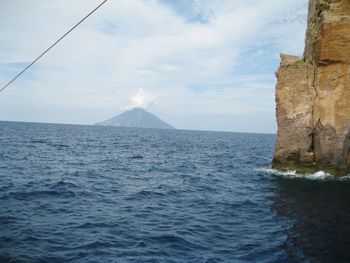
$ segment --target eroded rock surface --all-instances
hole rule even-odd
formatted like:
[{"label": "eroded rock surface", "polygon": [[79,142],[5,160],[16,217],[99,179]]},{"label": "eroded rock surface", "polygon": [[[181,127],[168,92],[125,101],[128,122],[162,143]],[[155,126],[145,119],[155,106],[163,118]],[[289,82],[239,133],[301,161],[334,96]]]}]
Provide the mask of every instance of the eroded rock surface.
[{"label": "eroded rock surface", "polygon": [[276,113],[278,129],[273,167],[278,169],[287,170],[293,169],[303,172],[319,170],[325,170],[338,175],[350,173],[350,0],[310,0],[309,7],[308,28],[306,34],[306,44],[303,58],[285,55],[281,55],[281,65],[276,74],[278,82],[276,88]]}]

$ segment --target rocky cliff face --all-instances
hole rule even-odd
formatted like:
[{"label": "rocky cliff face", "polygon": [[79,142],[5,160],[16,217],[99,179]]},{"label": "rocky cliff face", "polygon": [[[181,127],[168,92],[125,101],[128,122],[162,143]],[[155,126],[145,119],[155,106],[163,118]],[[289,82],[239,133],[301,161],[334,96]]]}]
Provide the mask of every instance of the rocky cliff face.
[{"label": "rocky cliff face", "polygon": [[350,173],[350,0],[310,0],[309,5],[308,27],[306,34],[306,44],[303,58],[285,55],[281,55],[281,64],[276,74],[278,82],[276,88],[276,112],[278,127],[277,139],[273,163],[273,167],[277,169],[288,170],[294,169],[300,172],[305,172],[319,170],[325,170],[338,175]]}]

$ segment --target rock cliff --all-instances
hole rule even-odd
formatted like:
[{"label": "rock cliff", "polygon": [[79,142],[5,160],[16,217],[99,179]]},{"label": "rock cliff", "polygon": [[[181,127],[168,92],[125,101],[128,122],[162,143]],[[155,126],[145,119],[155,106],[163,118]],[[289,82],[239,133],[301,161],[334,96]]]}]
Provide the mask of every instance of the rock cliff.
[{"label": "rock cliff", "polygon": [[284,170],[296,170],[300,172],[310,172],[318,170],[324,170],[339,175],[350,173],[350,0],[309,0],[308,28],[306,33],[305,50],[303,58],[282,54],[280,67],[276,73],[277,80],[276,91],[276,114],[278,127],[277,138],[273,163],[273,168]]}]

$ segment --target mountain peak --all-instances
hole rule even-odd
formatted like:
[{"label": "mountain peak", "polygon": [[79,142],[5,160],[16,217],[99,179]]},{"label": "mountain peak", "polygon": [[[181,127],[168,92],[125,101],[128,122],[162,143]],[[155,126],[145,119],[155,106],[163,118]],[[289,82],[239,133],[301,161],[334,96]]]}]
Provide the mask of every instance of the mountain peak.
[{"label": "mountain peak", "polygon": [[142,108],[138,107],[124,112],[112,118],[102,122],[95,124],[97,125],[106,126],[129,127],[145,128],[168,129],[175,129],[173,127],[156,116]]},{"label": "mountain peak", "polygon": [[144,109],[140,107],[136,107],[132,109],[125,112],[143,112],[150,113],[148,112]]}]

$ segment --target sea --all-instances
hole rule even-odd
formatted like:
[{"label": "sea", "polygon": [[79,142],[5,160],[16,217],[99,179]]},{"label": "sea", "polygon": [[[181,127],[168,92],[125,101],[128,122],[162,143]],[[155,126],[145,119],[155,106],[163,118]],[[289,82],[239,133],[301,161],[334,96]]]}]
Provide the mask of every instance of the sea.
[{"label": "sea", "polygon": [[299,175],[294,172],[281,173],[270,168],[276,135],[177,130],[166,130],[10,122],[0,122],[0,262],[16,263],[25,262],[77,262],[81,263],[98,262],[196,262],[200,263],[231,262],[350,262],[350,177],[334,177],[321,171],[308,176]]}]

